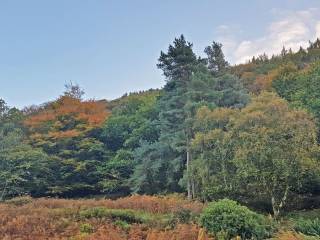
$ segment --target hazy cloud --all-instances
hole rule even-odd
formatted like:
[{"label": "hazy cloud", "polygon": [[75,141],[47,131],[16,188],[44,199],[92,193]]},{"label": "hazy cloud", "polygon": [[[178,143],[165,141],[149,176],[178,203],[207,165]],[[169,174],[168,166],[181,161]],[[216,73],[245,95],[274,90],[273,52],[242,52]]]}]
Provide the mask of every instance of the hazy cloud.
[{"label": "hazy cloud", "polygon": [[299,49],[300,46],[304,47],[308,47],[308,41],[316,39],[316,37],[320,37],[320,13],[318,9],[313,8],[307,10],[291,12],[285,11],[273,11],[276,20],[270,23],[266,30],[264,35],[259,38],[248,40],[237,40],[236,36],[230,33],[228,26],[221,27],[217,28],[220,33],[218,38],[224,45],[226,50],[226,55],[230,58],[233,63],[239,63],[244,62],[252,58],[252,56],[256,56],[265,53],[270,56],[271,55],[280,52],[283,46],[290,48],[295,51]]}]

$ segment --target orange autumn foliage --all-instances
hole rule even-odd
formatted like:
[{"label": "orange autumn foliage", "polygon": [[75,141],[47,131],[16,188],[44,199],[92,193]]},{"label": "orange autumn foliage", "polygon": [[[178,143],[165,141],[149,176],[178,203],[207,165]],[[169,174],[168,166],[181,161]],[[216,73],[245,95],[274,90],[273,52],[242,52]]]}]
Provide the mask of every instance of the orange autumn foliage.
[{"label": "orange autumn foliage", "polygon": [[213,238],[211,238],[206,234],[204,230],[200,228],[196,225],[192,225],[180,224],[182,225],[178,225],[175,229],[171,230],[163,231],[153,230],[149,231],[146,240],[197,240],[213,240]]},{"label": "orange autumn foliage", "polygon": [[[54,240],[63,239],[86,240],[157,240],[165,239],[172,240],[211,240],[204,230],[194,224],[179,224],[169,229],[164,229],[136,223],[132,224],[129,229],[125,229],[115,224],[115,222],[109,219],[98,219],[94,218],[86,219],[79,218],[79,212],[84,209],[88,209],[99,206],[108,208],[133,209],[149,212],[154,212],[171,213],[183,207],[198,211],[202,204],[195,202],[191,202],[175,196],[166,197],[138,196],[139,195],[115,200],[102,199],[98,200],[91,199],[83,200],[49,199],[41,199],[21,198],[9,203],[0,203],[0,239],[9,240],[13,239],[28,240],[37,240],[50,239]],[[85,224],[92,226],[93,231],[90,233],[85,233],[81,232],[81,226]],[[141,208],[144,202],[144,209]]]},{"label": "orange autumn foliage", "polygon": [[82,101],[79,99],[68,96],[62,96],[57,100],[49,104],[43,109],[27,118],[24,123],[30,130],[32,139],[47,138],[57,139],[74,137],[78,136],[82,133],[100,126],[111,113],[107,111],[107,107],[104,102],[91,100],[86,101]]},{"label": "orange autumn foliage", "polygon": [[281,232],[277,234],[275,239],[280,240],[305,240],[305,239],[302,235],[291,231],[286,231],[288,232]]},{"label": "orange autumn foliage", "polygon": [[163,196],[163,197],[143,195],[134,195],[128,197],[120,198],[116,200],[105,199],[95,200],[96,199],[78,200],[54,199],[41,198],[33,200],[32,204],[36,207],[44,207],[49,209],[62,208],[98,207],[104,207],[112,209],[123,209],[142,210],[150,213],[159,214],[173,213],[180,210],[181,208],[190,210],[195,213],[200,213],[205,205],[201,203],[196,201],[191,202],[183,198],[176,196]]},{"label": "orange autumn foliage", "polygon": [[254,84],[256,76],[256,74],[252,72],[245,72],[243,73],[242,73],[241,77],[244,87],[248,89],[251,92],[253,92]]},{"label": "orange autumn foliage", "polygon": [[279,70],[277,69],[273,70],[272,70],[265,75],[259,75],[257,76],[253,85],[252,92],[256,93],[257,94],[261,93],[263,91],[271,91],[272,89],[272,84],[273,80],[277,78],[279,74]]},{"label": "orange autumn foliage", "polygon": [[110,225],[106,225],[100,228],[94,233],[89,236],[78,239],[89,240],[106,240],[104,239],[113,240],[173,240],[214,240],[206,234],[204,230],[195,225],[179,224],[175,228],[170,230],[148,229],[138,225],[133,225],[130,229],[128,233],[115,226]]}]

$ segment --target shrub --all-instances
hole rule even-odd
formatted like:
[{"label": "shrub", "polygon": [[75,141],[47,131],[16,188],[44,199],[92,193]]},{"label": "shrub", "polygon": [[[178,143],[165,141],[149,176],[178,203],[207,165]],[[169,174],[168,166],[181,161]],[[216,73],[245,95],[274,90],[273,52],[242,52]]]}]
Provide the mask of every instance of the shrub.
[{"label": "shrub", "polygon": [[90,234],[94,232],[94,229],[92,225],[88,223],[83,223],[85,224],[81,224],[80,227],[80,231],[81,233]]},{"label": "shrub", "polygon": [[129,224],[125,221],[120,220],[116,220],[114,223],[114,225],[115,225],[126,231],[130,229],[131,225]]},{"label": "shrub", "polygon": [[192,220],[193,216],[191,210],[182,208],[178,210],[179,211],[174,212],[174,218],[180,223],[188,223]]},{"label": "shrub", "polygon": [[142,223],[148,220],[143,215],[138,213],[131,210],[114,209],[110,209],[99,207],[89,209],[80,211],[80,217],[88,219],[89,218],[105,218],[115,220],[119,220],[124,221],[128,223]]},{"label": "shrub", "polygon": [[306,235],[315,236],[320,237],[320,220],[319,218],[311,219],[302,219],[303,218],[296,220],[296,221],[294,225],[294,229],[298,232],[302,233]]},{"label": "shrub", "polygon": [[212,202],[206,207],[201,215],[200,220],[201,225],[206,228],[208,232],[213,234],[221,239],[230,239],[237,236],[241,236],[243,240],[244,239],[264,239],[270,235],[271,228],[270,225],[265,217],[250,210],[246,207],[238,204],[234,201],[226,199],[216,202]]}]

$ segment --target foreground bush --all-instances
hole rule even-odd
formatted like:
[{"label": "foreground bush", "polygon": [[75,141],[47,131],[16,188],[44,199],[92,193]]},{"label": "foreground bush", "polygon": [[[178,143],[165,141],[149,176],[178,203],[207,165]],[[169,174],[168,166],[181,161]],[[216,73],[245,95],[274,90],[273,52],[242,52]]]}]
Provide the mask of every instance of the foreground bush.
[{"label": "foreground bush", "polygon": [[311,220],[313,219],[303,219],[301,218],[296,221],[294,225],[294,229],[298,232],[302,233],[306,235],[316,236],[320,238],[320,219],[318,218]]},{"label": "foreground bush", "polygon": [[79,214],[81,218],[87,218],[85,219],[94,218],[105,218],[115,220],[119,220],[124,221],[128,223],[143,223],[149,221],[148,216],[143,215],[135,212],[131,210],[113,209],[108,209],[100,207],[96,207],[96,208],[89,209],[81,211],[80,212]]},{"label": "foreground bush", "polygon": [[239,236],[243,239],[264,239],[270,235],[271,228],[270,225],[265,217],[250,210],[247,207],[239,205],[234,201],[226,199],[216,202],[210,203],[204,210],[200,217],[200,221],[201,225],[207,229],[211,233],[215,235],[217,239],[230,239]]}]

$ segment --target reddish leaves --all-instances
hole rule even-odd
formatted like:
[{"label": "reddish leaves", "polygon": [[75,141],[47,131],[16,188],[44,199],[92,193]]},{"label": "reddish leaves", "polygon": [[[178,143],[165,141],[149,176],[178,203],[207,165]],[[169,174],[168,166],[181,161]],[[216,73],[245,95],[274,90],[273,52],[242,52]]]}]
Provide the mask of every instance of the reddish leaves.
[{"label": "reddish leaves", "polygon": [[72,138],[80,135],[92,129],[100,126],[110,114],[107,110],[105,102],[92,100],[82,101],[79,99],[68,96],[62,96],[56,101],[51,103],[43,109],[27,118],[24,123],[32,133],[31,138],[37,141],[48,138],[53,139]]}]

